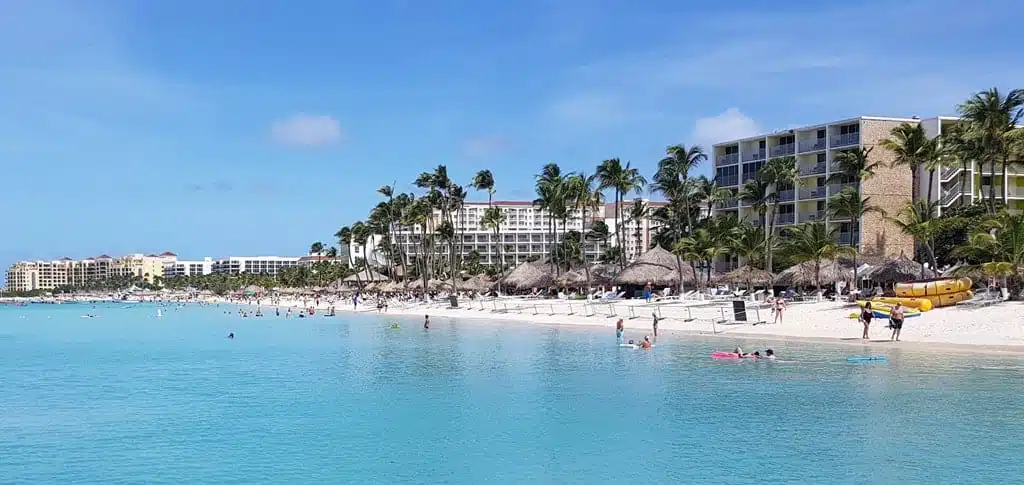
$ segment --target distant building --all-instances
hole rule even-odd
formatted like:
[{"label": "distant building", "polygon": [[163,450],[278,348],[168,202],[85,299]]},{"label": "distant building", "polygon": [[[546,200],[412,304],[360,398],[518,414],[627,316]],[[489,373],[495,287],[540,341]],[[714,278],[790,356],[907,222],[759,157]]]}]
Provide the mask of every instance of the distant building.
[{"label": "distant building", "polygon": [[206,257],[202,260],[195,261],[181,260],[168,261],[164,263],[164,279],[186,276],[197,276],[208,275],[212,273],[213,261],[211,257]]},{"label": "distant building", "polygon": [[255,256],[251,257],[243,256],[233,256],[225,258],[214,260],[210,271],[214,274],[224,274],[235,275],[244,273],[255,274],[262,274],[275,276],[283,269],[299,266],[300,257],[266,256]]},{"label": "distant building", "polygon": [[49,290],[62,286],[84,286],[87,282],[117,277],[139,277],[150,283],[156,282],[158,278],[162,278],[165,263],[175,258],[172,252],[159,255],[132,254],[118,258],[104,255],[78,260],[67,258],[50,261],[21,261],[14,264],[6,271],[6,290],[11,291]]}]

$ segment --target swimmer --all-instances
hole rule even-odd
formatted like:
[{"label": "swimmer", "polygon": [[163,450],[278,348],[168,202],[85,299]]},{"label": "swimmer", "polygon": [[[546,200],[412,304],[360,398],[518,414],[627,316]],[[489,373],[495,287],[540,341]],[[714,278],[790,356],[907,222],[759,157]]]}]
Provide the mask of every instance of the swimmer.
[{"label": "swimmer", "polygon": [[428,329],[430,328],[430,324],[429,315],[426,315],[425,318],[424,325],[424,329]]},{"label": "swimmer", "polygon": [[660,318],[657,315],[657,313],[652,313],[653,322],[652,327],[653,325],[653,333],[655,338],[657,338],[658,334],[658,326]]},{"label": "swimmer", "polygon": [[234,333],[232,332],[226,337],[229,339],[234,339]]},{"label": "swimmer", "polygon": [[740,347],[738,346],[734,349],[734,353],[738,355],[740,357],[745,357],[747,354],[742,351],[744,350]]},{"label": "swimmer", "polygon": [[399,329],[400,327],[398,323],[396,322],[392,322],[390,326],[391,329]]},{"label": "swimmer", "polygon": [[774,351],[771,349],[767,349],[766,352],[766,358],[771,360],[775,360],[776,358]]},{"label": "swimmer", "polygon": [[621,339],[623,335],[624,331],[624,324],[623,319],[620,318],[616,323],[616,337],[617,339]]},{"label": "swimmer", "polygon": [[648,350],[652,349],[652,344],[648,336],[645,336],[643,341],[641,344],[641,348]]}]

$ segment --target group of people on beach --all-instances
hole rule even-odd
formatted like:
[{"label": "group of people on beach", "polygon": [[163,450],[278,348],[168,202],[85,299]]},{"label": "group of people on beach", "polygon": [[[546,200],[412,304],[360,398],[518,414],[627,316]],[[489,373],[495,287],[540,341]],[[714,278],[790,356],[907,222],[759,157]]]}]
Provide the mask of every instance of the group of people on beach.
[{"label": "group of people on beach", "polygon": [[[901,303],[896,303],[889,311],[889,327],[892,331],[889,341],[899,341],[901,332],[905,318],[905,309]],[[864,303],[864,306],[860,313],[858,320],[862,323],[863,327],[862,340],[869,340],[869,329],[871,321],[874,317],[874,310],[870,301]]]}]

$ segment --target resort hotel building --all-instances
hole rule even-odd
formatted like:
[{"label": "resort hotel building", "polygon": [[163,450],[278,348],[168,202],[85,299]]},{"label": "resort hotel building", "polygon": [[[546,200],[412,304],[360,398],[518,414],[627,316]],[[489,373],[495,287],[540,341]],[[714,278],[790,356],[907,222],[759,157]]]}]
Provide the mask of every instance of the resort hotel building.
[{"label": "resort hotel building", "polygon": [[[538,207],[531,201],[491,201],[492,205],[502,210],[506,220],[500,225],[500,236],[480,222],[488,206],[488,202],[467,202],[453,217],[456,236],[461,243],[455,247],[464,259],[474,251],[480,256],[480,264],[491,265],[498,263],[499,244],[505,265],[512,266],[534,259],[546,257],[568,232],[573,231],[586,235],[598,221],[604,222],[609,230],[609,238],[600,240],[583,237],[585,259],[594,263],[608,248],[616,246],[614,204],[607,204],[587,211],[585,222],[581,210],[572,211],[564,223],[559,219],[552,220],[548,211]],[[628,259],[633,259],[647,250],[659,225],[651,216],[652,212],[665,204],[644,199],[626,200],[622,205],[623,244]],[[422,227],[400,227],[394,241],[410,262],[421,251]],[[368,240],[365,256],[372,264],[381,265],[386,264],[386,256],[380,245],[382,238],[377,234]],[[364,246],[354,243],[349,248],[352,257],[362,259],[364,255]],[[642,217],[630,218],[633,204],[642,203],[646,208]],[[427,225],[428,234],[442,223],[440,212],[435,212],[433,219]],[[556,229],[553,235],[551,229],[552,221]]]},{"label": "resort hotel building", "polygon": [[48,290],[63,286],[82,286],[88,282],[118,277],[139,277],[150,283],[162,277],[165,263],[176,259],[176,254],[169,252],[158,255],[133,254],[118,258],[105,255],[79,260],[68,258],[50,261],[23,261],[13,264],[6,272],[6,291],[23,291]]}]

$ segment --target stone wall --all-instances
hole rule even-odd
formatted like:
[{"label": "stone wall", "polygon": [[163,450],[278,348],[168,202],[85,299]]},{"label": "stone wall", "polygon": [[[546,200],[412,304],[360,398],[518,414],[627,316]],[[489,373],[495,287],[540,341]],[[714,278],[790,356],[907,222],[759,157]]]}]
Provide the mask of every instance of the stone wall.
[{"label": "stone wall", "polygon": [[[870,159],[880,163],[873,177],[867,180],[861,181],[861,197],[870,197],[871,204],[884,210],[891,217],[895,217],[912,198],[912,176],[908,167],[889,168],[893,158],[891,153],[878,145],[879,141],[889,137],[890,131],[901,123],[894,121],[870,120],[862,120],[860,126],[861,140],[865,150],[871,149]],[[904,234],[897,225],[884,219],[880,214],[871,213],[866,215],[861,222],[861,253],[868,256],[893,257],[902,253],[911,258],[914,256],[914,239]]]}]

